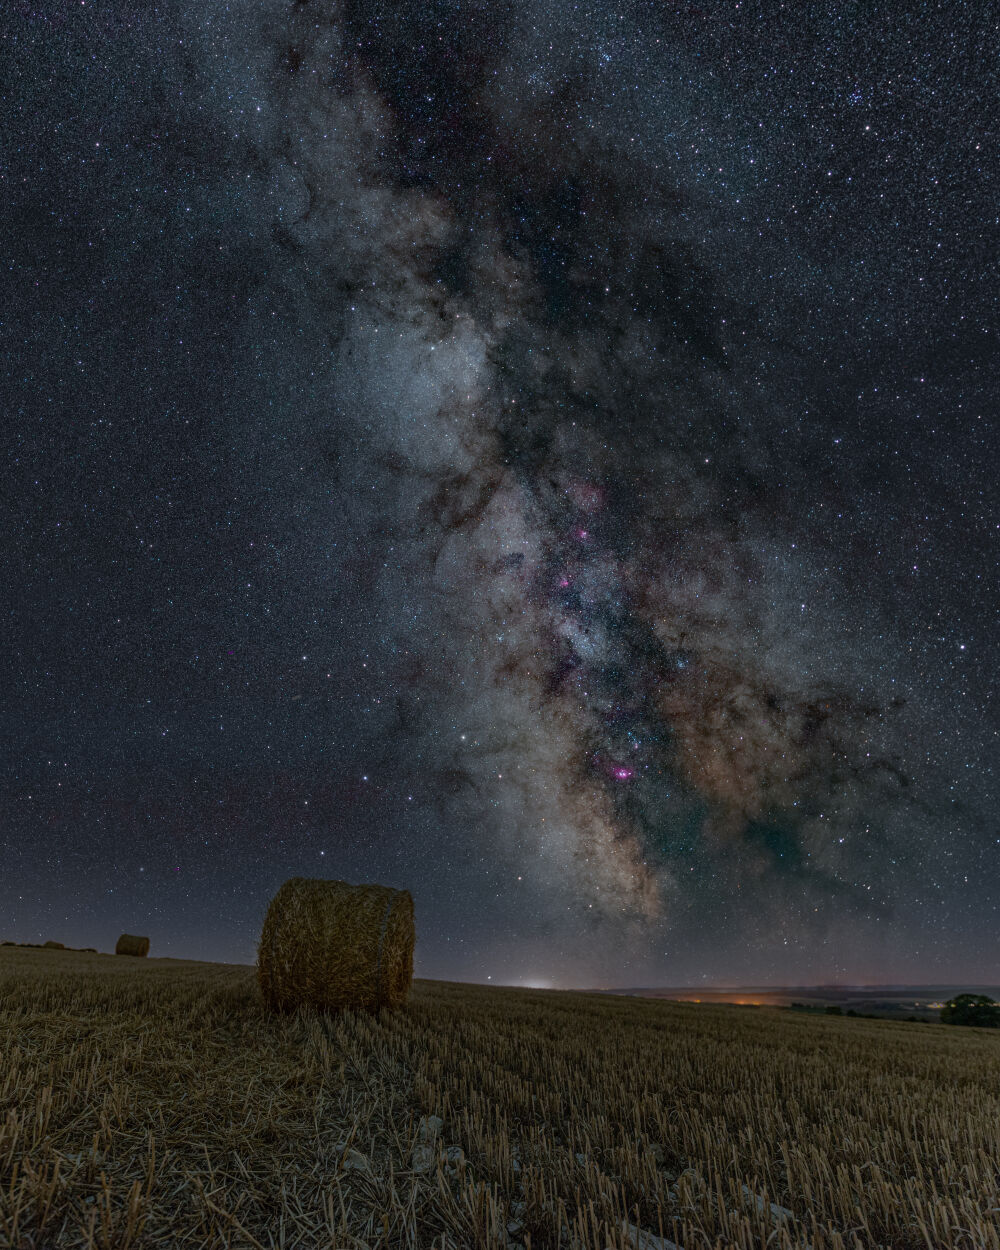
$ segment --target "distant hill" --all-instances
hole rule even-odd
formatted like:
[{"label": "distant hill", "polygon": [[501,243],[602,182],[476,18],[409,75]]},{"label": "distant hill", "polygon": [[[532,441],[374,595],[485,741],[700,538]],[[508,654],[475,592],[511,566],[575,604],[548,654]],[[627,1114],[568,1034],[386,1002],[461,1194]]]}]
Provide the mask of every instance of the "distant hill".
[{"label": "distant hill", "polygon": [[911,1016],[935,1020],[943,1003],[957,994],[965,992],[983,994],[1000,1001],[1000,985],[949,984],[928,986],[898,985],[873,986],[823,985],[817,986],[653,987],[632,987],[594,991],[598,993],[685,1002],[787,1008],[795,1004],[820,1009],[831,1007],[890,1018],[904,1018]]}]

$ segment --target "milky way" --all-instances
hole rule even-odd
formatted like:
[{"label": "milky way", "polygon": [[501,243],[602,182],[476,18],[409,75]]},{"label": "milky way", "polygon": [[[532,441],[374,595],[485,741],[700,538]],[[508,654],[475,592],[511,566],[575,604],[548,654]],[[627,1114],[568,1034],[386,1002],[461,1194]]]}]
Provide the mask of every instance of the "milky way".
[{"label": "milky way", "polygon": [[[955,778],[975,755],[951,729],[953,693],[932,681],[928,630],[956,657],[967,645],[940,622],[942,594],[913,589],[940,471],[929,442],[894,428],[946,353],[938,320],[946,306],[931,268],[915,264],[919,196],[905,179],[943,166],[946,139],[928,119],[927,152],[910,145],[898,183],[864,154],[882,123],[876,86],[844,78],[835,36],[814,13],[773,60],[767,37],[708,7],[477,5],[270,0],[253,18],[212,7],[184,17],[165,57],[178,98],[172,189],[183,189],[169,230],[128,223],[129,237],[180,239],[201,213],[188,264],[211,306],[189,388],[227,395],[217,441],[239,461],[249,550],[269,552],[267,603],[231,629],[250,655],[242,697],[263,723],[240,765],[242,872],[265,862],[251,892],[287,871],[366,875],[411,885],[426,917],[424,949],[446,972],[513,979],[538,969],[570,980],[863,974],[889,967],[885,951],[923,943],[975,863],[997,868],[981,795],[955,794]],[[281,854],[251,809],[282,804],[250,774],[288,708],[289,681],[275,659],[287,635],[303,666],[322,653],[318,685],[295,678],[304,728],[314,758],[287,767],[316,812],[306,845],[280,813]],[[977,275],[963,297],[970,324],[950,338],[955,400],[971,410],[984,379],[970,325],[990,325]],[[170,781],[206,830],[220,827],[211,763]],[[147,355],[170,350],[169,283],[151,281]],[[270,344],[251,370],[233,364],[242,341]],[[182,639],[200,664],[206,617]],[[978,745],[988,734],[976,711],[964,729]],[[177,466],[173,432],[158,462]]]},{"label": "milky way", "polygon": [[[350,9],[332,25],[306,3],[280,35],[285,66],[279,184],[286,186],[288,245],[306,248],[319,287],[349,294],[332,388],[360,424],[358,455],[380,459],[392,484],[390,512],[372,519],[406,553],[413,596],[437,639],[463,639],[461,656],[448,658],[446,688],[432,647],[413,641],[413,704],[425,703],[414,748],[478,836],[538,846],[546,876],[581,907],[639,921],[669,918],[693,900],[726,910],[751,881],[753,912],[788,911],[789,877],[798,898],[859,892],[837,853],[844,831],[862,822],[883,855],[899,852],[885,823],[908,805],[906,767],[892,738],[893,698],[844,680],[822,628],[807,620],[774,566],[787,565],[796,525],[781,494],[781,450],[758,462],[784,411],[745,413],[749,379],[726,327],[747,317],[693,244],[686,223],[699,209],[670,175],[624,149],[613,124],[590,127],[582,116],[586,80],[532,93],[501,79],[505,48],[470,25],[436,49],[434,15]],[[824,465],[789,448],[792,474],[822,474]],[[439,741],[441,722],[468,726],[456,743]],[[392,600],[398,573],[376,592]]]}]

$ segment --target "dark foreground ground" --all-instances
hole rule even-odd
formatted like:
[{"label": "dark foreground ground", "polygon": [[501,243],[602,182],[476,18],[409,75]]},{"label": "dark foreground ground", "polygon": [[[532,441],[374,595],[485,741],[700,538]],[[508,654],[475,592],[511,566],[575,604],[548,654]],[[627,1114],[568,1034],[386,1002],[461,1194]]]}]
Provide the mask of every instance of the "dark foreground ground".
[{"label": "dark foreground ground", "polygon": [[416,982],[407,1008],[376,1017],[270,1016],[261,1008],[251,968],[4,947],[0,951],[0,1248],[348,1247],[665,1249],[898,1247],[928,1250],[1000,1250],[1000,1033],[715,1005]]}]

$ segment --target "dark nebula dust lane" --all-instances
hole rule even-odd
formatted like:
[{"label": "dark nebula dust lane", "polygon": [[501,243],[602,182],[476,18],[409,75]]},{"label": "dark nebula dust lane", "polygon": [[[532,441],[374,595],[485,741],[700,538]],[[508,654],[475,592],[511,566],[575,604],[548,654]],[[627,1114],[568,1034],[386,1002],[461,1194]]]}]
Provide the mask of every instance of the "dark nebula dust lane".
[{"label": "dark nebula dust lane", "polygon": [[[47,148],[18,156],[11,359],[23,369],[18,431],[27,583],[9,738],[23,750],[9,774],[7,809],[31,836],[18,852],[26,881],[78,872],[105,896],[59,905],[16,889],[26,926],[54,914],[89,932],[120,896],[182,950],[185,926],[222,953],[249,955],[257,914],[277,883],[295,873],[377,879],[413,888],[424,974],[562,983],[911,978],[927,967],[984,972],[979,934],[995,918],[1000,846],[991,816],[996,555],[989,399],[997,379],[993,209],[998,164],[983,123],[962,95],[959,68],[987,36],[941,9],[923,27],[895,11],[715,7],[271,1],[249,15],[218,5],[134,18],[121,3],[59,21],[26,5],[17,15],[22,124],[45,38],[94,48],[87,74],[59,81],[40,118]],[[144,839],[99,869],[85,846],[118,847],[137,820]],[[154,877],[181,908],[173,921],[151,900]],[[104,42],[115,32],[124,53],[113,66]]]}]

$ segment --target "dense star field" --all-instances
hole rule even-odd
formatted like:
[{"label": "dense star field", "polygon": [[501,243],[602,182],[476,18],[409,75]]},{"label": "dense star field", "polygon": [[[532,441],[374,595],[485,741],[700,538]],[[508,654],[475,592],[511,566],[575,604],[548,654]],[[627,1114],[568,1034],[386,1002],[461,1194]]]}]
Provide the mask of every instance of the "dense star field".
[{"label": "dense star field", "polygon": [[269,0],[264,4],[16,1],[0,18],[12,59],[0,116],[4,236],[2,347],[11,456],[6,492],[2,937],[109,947],[122,928],[151,935],[155,954],[251,961],[267,900],[289,875],[382,881],[414,892],[420,975],[539,984],[988,980],[994,972],[1000,856],[996,785],[998,272],[998,25],[971,5],[840,5]]}]

